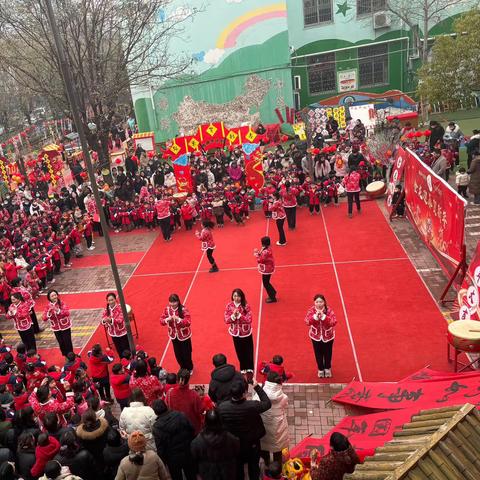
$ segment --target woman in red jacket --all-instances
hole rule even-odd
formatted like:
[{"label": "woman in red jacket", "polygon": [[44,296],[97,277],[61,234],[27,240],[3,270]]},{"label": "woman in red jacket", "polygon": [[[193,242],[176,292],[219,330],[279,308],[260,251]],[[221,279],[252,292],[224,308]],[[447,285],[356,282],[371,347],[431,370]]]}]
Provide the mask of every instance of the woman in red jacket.
[{"label": "woman in red jacket", "polygon": [[279,192],[275,192],[273,195],[273,202],[270,206],[271,218],[275,220],[279,235],[279,240],[275,243],[279,246],[283,246],[287,244],[286,238],[284,230],[284,224],[286,216],[286,212]]},{"label": "woman in red jacket", "polygon": [[165,308],[160,320],[161,324],[168,327],[168,334],[172,342],[176,359],[180,367],[186,369],[193,373],[191,334],[191,317],[189,312],[181,303],[178,294],[171,294],[169,297],[169,303]]},{"label": "woman in red jacket", "polygon": [[348,215],[351,219],[353,215],[353,201],[355,201],[358,213],[361,213],[360,194],[360,183],[361,177],[356,168],[357,167],[351,167],[348,174],[344,177],[343,182],[347,193],[348,207]]},{"label": "woman in red jacket", "polygon": [[298,189],[291,187],[290,181],[287,180],[281,190],[281,195],[283,199],[283,205],[285,209],[287,220],[288,226],[290,230],[294,230],[296,227],[296,217],[297,197],[299,193]]},{"label": "woman in red jacket", "polygon": [[212,230],[214,226],[213,222],[209,220],[205,220],[202,222],[203,230],[195,232],[196,236],[201,242],[201,247],[202,251],[205,251],[209,262],[211,264],[210,273],[214,273],[219,271],[218,267],[213,256],[213,252],[216,247],[213,237]]},{"label": "woman in red jacket", "polygon": [[266,303],[277,303],[276,294],[277,292],[270,282],[271,276],[274,272],[275,266],[273,255],[270,245],[271,245],[271,241],[270,237],[266,236],[261,238],[261,243],[262,247],[260,251],[256,249],[254,250],[254,254],[257,260],[258,270],[262,275],[262,283],[268,295]]},{"label": "woman in red jacket", "polygon": [[27,349],[27,351],[32,349],[36,351],[37,348],[34,334],[33,325],[30,313],[30,305],[25,302],[21,294],[17,292],[11,295],[11,304],[6,314],[6,317],[14,322],[14,325]]},{"label": "woman in red jacket", "polygon": [[332,377],[331,364],[332,352],[335,334],[336,317],[332,309],[328,307],[324,295],[318,294],[314,296],[314,305],[308,311],[305,318],[305,322],[309,327],[309,335],[311,339],[318,368],[318,377],[323,378],[328,378]]},{"label": "woman in red jacket", "polygon": [[68,306],[60,300],[58,291],[51,289],[47,295],[48,303],[43,314],[43,321],[50,321],[50,325],[59,345],[62,355],[66,357],[68,353],[73,352],[73,348],[71,334],[72,323]]},{"label": "woman in red jacket", "polygon": [[253,379],[254,365],[254,349],[252,331],[252,315],[250,307],[246,301],[245,293],[238,288],[233,290],[231,300],[226,306],[224,317],[225,322],[229,327],[229,333],[232,337],[235,349],[240,366],[241,373],[248,376],[247,380]]},{"label": "woman in red jacket", "polygon": [[122,312],[121,307],[117,301],[117,296],[112,292],[107,294],[106,298],[107,302],[107,305],[103,312],[102,323],[105,327],[113,342],[120,358],[122,357],[124,351],[130,349],[125,323]]}]

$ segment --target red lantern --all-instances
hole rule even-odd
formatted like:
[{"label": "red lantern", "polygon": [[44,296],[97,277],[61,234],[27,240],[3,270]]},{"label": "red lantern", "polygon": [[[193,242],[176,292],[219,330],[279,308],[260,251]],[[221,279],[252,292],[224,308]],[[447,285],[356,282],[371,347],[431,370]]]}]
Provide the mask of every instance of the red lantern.
[{"label": "red lantern", "polygon": [[423,132],[419,131],[418,131],[415,133],[415,137],[420,138],[424,135]]},{"label": "red lantern", "polygon": [[149,158],[153,158],[154,156],[154,152],[152,151],[151,151],[147,152],[148,159]]},{"label": "red lantern", "polygon": [[27,134],[24,130],[20,135],[24,138],[28,135]]},{"label": "red lantern", "polygon": [[115,160],[115,162],[118,166],[119,165],[122,163],[122,159],[119,157],[118,156]]},{"label": "red lantern", "polygon": [[426,137],[430,137],[432,132],[430,131],[432,130],[428,130],[428,129],[424,131],[424,136]]},{"label": "red lantern", "polygon": [[320,149],[318,148],[314,148],[312,152],[315,156],[316,155],[320,154]]},{"label": "red lantern", "polygon": [[415,137],[415,132],[408,132],[406,135],[407,138],[411,139]]},{"label": "red lantern", "polygon": [[286,135],[282,135],[281,137],[281,141],[282,143],[288,141],[289,137]]},{"label": "red lantern", "polygon": [[169,160],[170,156],[167,152],[164,152],[162,156],[162,158],[167,160],[168,158]]},{"label": "red lantern", "polygon": [[235,146],[233,145],[229,145],[229,147],[228,148],[231,153],[235,148]]}]

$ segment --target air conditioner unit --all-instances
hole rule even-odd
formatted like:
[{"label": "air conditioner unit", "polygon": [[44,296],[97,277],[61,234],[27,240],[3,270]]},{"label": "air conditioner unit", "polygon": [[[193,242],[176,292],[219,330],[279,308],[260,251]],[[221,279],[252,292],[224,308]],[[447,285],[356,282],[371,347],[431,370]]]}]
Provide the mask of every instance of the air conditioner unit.
[{"label": "air conditioner unit", "polygon": [[373,25],[374,29],[379,29],[386,28],[390,27],[391,23],[391,17],[389,13],[385,11],[378,11],[380,12],[376,12],[373,16]]},{"label": "air conditioner unit", "polygon": [[301,76],[297,75],[296,74],[293,78],[294,82],[294,90],[301,90]]}]

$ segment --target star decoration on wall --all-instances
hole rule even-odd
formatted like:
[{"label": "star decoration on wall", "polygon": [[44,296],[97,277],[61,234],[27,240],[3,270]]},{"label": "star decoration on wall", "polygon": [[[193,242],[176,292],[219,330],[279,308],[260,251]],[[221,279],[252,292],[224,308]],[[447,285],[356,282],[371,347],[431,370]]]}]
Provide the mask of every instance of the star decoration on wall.
[{"label": "star decoration on wall", "polygon": [[349,6],[347,1],[346,1],[342,4],[337,4],[338,9],[336,13],[336,15],[343,14],[344,18],[347,14],[347,11],[351,9],[352,7]]}]

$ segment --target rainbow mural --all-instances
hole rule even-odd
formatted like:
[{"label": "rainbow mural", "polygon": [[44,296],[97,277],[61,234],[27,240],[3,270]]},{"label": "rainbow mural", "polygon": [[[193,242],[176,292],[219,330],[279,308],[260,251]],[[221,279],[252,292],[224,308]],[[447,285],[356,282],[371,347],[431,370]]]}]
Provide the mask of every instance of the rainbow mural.
[{"label": "rainbow mural", "polygon": [[287,18],[287,9],[286,2],[280,2],[253,10],[239,17],[229,24],[223,31],[219,37],[216,44],[216,48],[221,49],[231,48],[235,47],[239,36],[246,30],[254,25],[255,25],[264,21],[276,18]]}]

